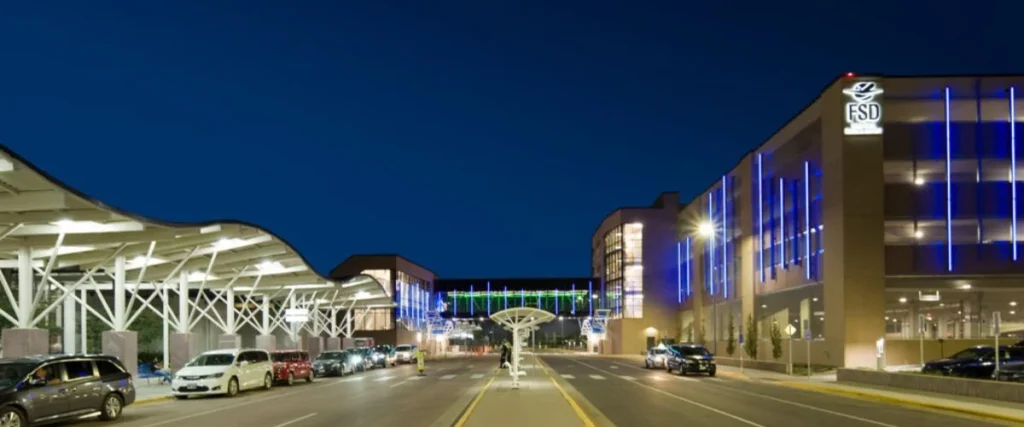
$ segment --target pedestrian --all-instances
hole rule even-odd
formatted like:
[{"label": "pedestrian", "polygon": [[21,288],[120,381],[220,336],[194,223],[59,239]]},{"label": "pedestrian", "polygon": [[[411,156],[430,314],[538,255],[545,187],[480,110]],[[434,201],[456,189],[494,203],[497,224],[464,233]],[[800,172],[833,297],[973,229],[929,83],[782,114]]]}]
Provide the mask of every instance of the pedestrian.
[{"label": "pedestrian", "polygon": [[503,341],[501,346],[500,361],[499,368],[504,368],[506,364],[509,360],[510,353],[508,343],[507,341]]},{"label": "pedestrian", "polygon": [[160,378],[159,383],[161,384],[168,383],[168,384],[172,382],[172,377],[169,371],[163,368],[158,360],[154,360],[152,366],[153,374]]},{"label": "pedestrian", "polygon": [[424,376],[425,364],[425,355],[424,351],[420,348],[418,348],[416,354],[417,364],[417,368],[420,376]]}]

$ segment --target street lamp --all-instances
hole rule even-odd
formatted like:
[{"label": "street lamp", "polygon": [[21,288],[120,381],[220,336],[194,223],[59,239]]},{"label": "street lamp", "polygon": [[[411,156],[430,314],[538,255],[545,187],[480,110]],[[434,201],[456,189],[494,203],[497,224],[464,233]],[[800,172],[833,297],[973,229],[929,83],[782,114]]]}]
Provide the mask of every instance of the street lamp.
[{"label": "street lamp", "polygon": [[705,221],[700,223],[697,230],[700,237],[707,238],[712,238],[713,240],[715,229],[714,224],[710,221]]},{"label": "street lamp", "polygon": [[[709,219],[699,223],[697,227],[697,237],[710,241],[713,250],[714,241],[716,232],[716,227],[713,221]],[[718,343],[717,326],[718,321],[717,314],[717,302],[715,301],[716,295],[712,292],[712,313],[713,321],[712,325],[713,341],[713,351],[717,355],[717,341]],[[701,268],[703,272],[703,277],[708,277],[711,271],[707,263],[701,261]],[[710,277],[708,282],[713,288],[713,277]]]}]

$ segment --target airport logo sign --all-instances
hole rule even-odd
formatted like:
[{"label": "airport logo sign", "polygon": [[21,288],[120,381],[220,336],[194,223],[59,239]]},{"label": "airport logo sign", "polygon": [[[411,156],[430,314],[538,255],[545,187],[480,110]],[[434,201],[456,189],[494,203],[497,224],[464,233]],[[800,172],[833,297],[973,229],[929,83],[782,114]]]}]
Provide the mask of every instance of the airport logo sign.
[{"label": "airport logo sign", "polygon": [[844,135],[879,135],[883,133],[881,125],[882,107],[875,99],[884,92],[875,81],[859,81],[842,91],[849,98],[845,106],[845,122]]}]

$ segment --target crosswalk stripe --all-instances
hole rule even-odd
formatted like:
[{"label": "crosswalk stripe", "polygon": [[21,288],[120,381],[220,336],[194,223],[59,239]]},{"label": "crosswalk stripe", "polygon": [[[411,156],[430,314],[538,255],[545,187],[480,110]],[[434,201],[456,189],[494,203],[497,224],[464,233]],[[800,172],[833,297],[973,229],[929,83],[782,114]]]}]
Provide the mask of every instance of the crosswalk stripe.
[{"label": "crosswalk stripe", "polygon": [[620,368],[616,365],[611,365],[611,368],[613,369],[617,369]]},{"label": "crosswalk stripe", "polygon": [[395,378],[392,376],[384,376],[379,378],[378,378],[374,381],[383,382],[393,379],[391,378]]},{"label": "crosswalk stripe", "polygon": [[575,377],[573,375],[569,374],[562,374],[561,376],[566,379],[575,379]]},{"label": "crosswalk stripe", "polygon": [[629,376],[621,376],[619,377],[625,380],[631,381],[635,381],[636,379],[636,378]]},{"label": "crosswalk stripe", "polygon": [[450,375],[445,375],[439,378],[442,380],[449,380],[455,378],[455,375],[449,374]]},{"label": "crosswalk stripe", "polygon": [[603,380],[606,378],[600,375],[590,375],[590,378],[597,380]]},{"label": "crosswalk stripe", "polygon": [[696,379],[682,376],[675,376],[678,380],[695,382],[699,380]]},{"label": "crosswalk stripe", "polygon": [[365,379],[365,377],[360,377],[354,377],[346,379],[341,380],[340,382],[344,382],[361,381]]},{"label": "crosswalk stripe", "polygon": [[480,379],[484,377],[484,375],[482,374],[475,374],[471,376],[471,379]]},{"label": "crosswalk stripe", "polygon": [[413,376],[415,377],[411,377],[410,380],[420,380],[424,378],[425,377],[419,376]]}]

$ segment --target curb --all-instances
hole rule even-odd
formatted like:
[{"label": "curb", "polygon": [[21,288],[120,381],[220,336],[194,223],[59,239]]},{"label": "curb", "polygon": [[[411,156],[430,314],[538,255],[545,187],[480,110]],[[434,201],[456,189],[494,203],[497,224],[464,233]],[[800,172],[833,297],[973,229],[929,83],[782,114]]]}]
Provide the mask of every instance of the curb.
[{"label": "curb", "polygon": [[725,371],[721,370],[717,370],[715,374],[737,380],[746,381],[752,381],[752,378],[745,374],[739,372]]},{"label": "curb", "polygon": [[172,395],[167,395],[165,396],[161,396],[142,398],[137,398],[133,403],[133,405],[137,405],[153,403],[172,399],[175,397]]},{"label": "curb", "polygon": [[991,413],[949,405],[924,402],[912,399],[905,399],[869,392],[848,390],[822,385],[814,385],[802,382],[781,381],[773,383],[781,386],[796,389],[868,400],[913,407],[957,413],[981,418],[994,419],[1018,423],[1024,423],[1024,416],[1018,417]]}]

